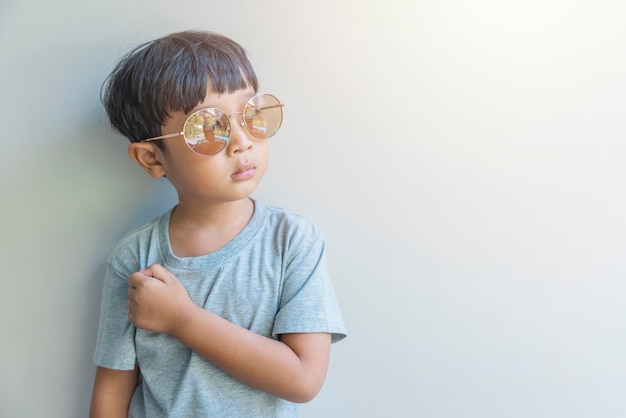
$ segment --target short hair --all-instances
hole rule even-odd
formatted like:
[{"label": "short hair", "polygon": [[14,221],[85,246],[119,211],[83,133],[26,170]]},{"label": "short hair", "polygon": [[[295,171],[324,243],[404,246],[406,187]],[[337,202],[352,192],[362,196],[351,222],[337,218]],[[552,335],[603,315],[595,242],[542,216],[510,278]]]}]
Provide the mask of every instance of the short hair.
[{"label": "short hair", "polygon": [[140,45],[135,48],[122,57],[102,85],[101,99],[113,128],[133,142],[161,135],[161,129],[172,112],[181,111],[187,113],[204,100],[208,88],[217,93],[231,92],[250,87],[256,92],[258,88],[258,80],[244,48],[234,41],[222,35],[206,31],[184,31],[174,33]]}]

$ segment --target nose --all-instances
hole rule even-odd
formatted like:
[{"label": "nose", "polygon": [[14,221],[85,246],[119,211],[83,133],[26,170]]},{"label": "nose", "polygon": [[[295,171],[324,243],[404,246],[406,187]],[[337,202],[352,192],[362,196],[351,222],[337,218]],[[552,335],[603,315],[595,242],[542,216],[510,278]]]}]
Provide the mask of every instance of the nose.
[{"label": "nose", "polygon": [[[229,115],[228,117],[230,124],[230,139],[227,148],[229,152],[234,154],[252,149],[253,143],[249,137],[249,133],[245,125],[242,112],[236,112]],[[234,120],[230,120],[233,116],[237,116]]]}]

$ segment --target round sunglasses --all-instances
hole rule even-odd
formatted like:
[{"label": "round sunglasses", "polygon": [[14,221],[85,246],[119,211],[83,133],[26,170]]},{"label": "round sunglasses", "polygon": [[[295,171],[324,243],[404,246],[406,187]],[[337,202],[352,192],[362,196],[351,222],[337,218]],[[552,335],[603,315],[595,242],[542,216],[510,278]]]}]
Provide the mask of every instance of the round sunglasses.
[{"label": "round sunglasses", "polygon": [[268,139],[278,131],[282,123],[283,115],[283,104],[274,96],[270,94],[258,94],[248,101],[241,112],[235,112],[229,115],[217,108],[205,108],[192,113],[186,120],[183,126],[183,131],[142,140],[141,142],[147,142],[166,139],[174,137],[183,136],[189,149],[195,153],[204,156],[215,155],[224,149],[230,141],[231,130],[230,117],[237,114],[241,114],[240,126],[246,128],[254,138]]}]

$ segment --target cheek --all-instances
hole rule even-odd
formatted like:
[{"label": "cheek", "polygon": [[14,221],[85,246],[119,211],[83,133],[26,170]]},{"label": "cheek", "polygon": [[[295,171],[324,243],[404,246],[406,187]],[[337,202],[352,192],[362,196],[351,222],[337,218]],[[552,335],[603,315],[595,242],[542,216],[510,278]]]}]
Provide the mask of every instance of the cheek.
[{"label": "cheek", "polygon": [[267,140],[263,140],[263,142],[260,142],[257,147],[257,153],[260,158],[267,162],[269,159],[269,141]]},{"label": "cheek", "polygon": [[269,161],[269,146],[265,143],[264,146],[260,147],[259,151],[257,154],[257,168],[261,169],[263,173],[266,171]]},{"label": "cheek", "polygon": [[163,164],[167,178],[176,187],[183,186],[187,184],[193,184],[198,180],[206,177],[205,173],[207,170],[206,164],[207,162],[204,157],[198,156],[186,147],[183,141],[182,147],[176,147],[176,150],[171,149]]}]

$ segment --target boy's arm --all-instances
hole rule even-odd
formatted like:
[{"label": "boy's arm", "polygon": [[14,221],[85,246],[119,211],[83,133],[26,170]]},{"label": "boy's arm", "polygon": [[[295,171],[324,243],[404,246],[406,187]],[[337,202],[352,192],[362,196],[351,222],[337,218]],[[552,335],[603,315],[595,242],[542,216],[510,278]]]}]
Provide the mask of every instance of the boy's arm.
[{"label": "boy's arm", "polygon": [[127,417],[130,401],[133,393],[137,385],[139,373],[138,366],[133,370],[115,370],[97,366],[91,402],[90,413],[90,418],[110,418]]},{"label": "boy's arm", "polygon": [[265,337],[238,326],[200,307],[195,307],[171,334],[185,345],[204,357],[234,377],[258,389],[293,402],[307,402],[313,399],[321,388],[326,375],[330,350],[330,335],[323,333],[303,333],[283,334],[280,341]]},{"label": "boy's arm", "polygon": [[168,333],[199,354],[234,377],[258,389],[293,402],[307,402],[314,398],[319,391],[325,378],[329,361],[331,338],[328,333],[303,333],[283,334],[280,341],[262,336],[232,323],[211,312],[193,304],[181,283],[168,271],[160,265],[155,265],[129,276],[129,299],[127,303],[130,321],[136,326],[147,330]]}]

